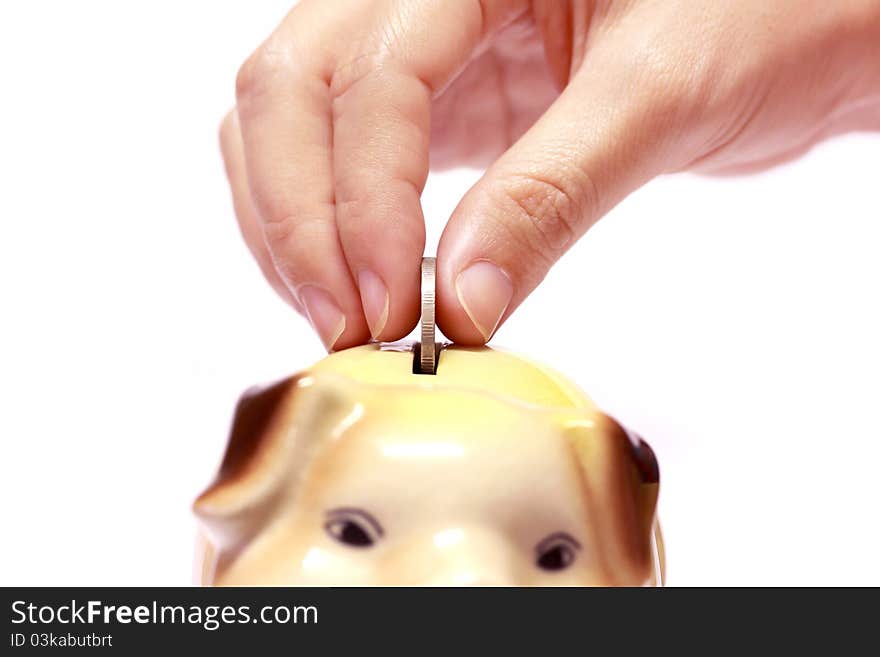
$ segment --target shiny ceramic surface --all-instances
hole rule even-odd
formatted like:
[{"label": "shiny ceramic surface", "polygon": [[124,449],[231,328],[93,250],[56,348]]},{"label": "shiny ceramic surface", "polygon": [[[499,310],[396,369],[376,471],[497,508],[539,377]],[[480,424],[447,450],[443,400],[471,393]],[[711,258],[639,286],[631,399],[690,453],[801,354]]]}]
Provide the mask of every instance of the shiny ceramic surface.
[{"label": "shiny ceramic surface", "polygon": [[369,345],[332,354],[301,374],[244,396],[237,409],[230,442],[216,481],[195,502],[201,533],[196,576],[203,585],[654,585],[662,582],[662,543],[655,513],[659,481],[657,465],[648,445],[600,412],[576,386],[550,370],[500,350],[451,346],[442,352],[436,375],[412,374],[413,353],[402,348]]}]

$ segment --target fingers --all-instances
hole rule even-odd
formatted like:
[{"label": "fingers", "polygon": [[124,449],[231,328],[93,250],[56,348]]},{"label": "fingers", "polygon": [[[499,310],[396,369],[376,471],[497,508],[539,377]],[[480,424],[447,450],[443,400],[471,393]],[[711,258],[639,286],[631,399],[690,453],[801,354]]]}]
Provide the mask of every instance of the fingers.
[{"label": "fingers", "polygon": [[340,349],[365,342],[369,336],[358,292],[342,250],[336,225],[331,151],[333,141],[327,81],[322,77],[321,50],[301,33],[311,22],[298,20],[295,9],[283,26],[242,67],[237,80],[237,107],[250,192],[262,226],[268,251],[282,281],[298,301],[328,350]]},{"label": "fingers", "polygon": [[237,82],[238,111],[248,183],[270,258],[282,281],[304,308],[328,349],[343,348],[364,342],[371,335],[389,340],[405,336],[415,323],[418,311],[418,270],[424,246],[424,227],[419,198],[428,170],[429,113],[432,94],[456,74],[485,38],[527,6],[526,0],[506,0],[492,3],[458,0],[442,3],[418,0],[410,2],[347,3],[328,13],[325,2],[307,1],[296,7],[272,37],[242,67]]},{"label": "fingers", "polygon": [[596,57],[571,83],[539,121],[485,173],[456,208],[441,238],[438,250],[438,324],[447,337],[464,344],[481,344],[489,340],[498,327],[545,276],[551,265],[599,218],[627,194],[663,170],[664,140],[657,137],[667,132],[667,102],[656,93],[655,85],[643,84],[637,73]]},{"label": "fingers", "polygon": [[456,74],[491,31],[503,24],[522,2],[485,3],[486,11],[474,0],[457,0],[444,3],[424,2],[390,3],[387,12],[378,16],[374,27],[367,32],[377,35],[376,41],[360,44],[334,73],[330,90],[332,100],[335,189],[337,225],[347,262],[359,287],[364,313],[373,337],[392,341],[408,334],[418,318],[419,272],[425,241],[424,220],[419,200],[428,172],[431,103],[434,93]]},{"label": "fingers", "polygon": [[281,279],[270,256],[257,213],[252,200],[245,166],[242,140],[236,111],[232,110],[223,119],[220,130],[220,144],[233,201],[234,210],[242,236],[267,281],[278,294],[300,312],[304,312],[302,307]]},{"label": "fingers", "polygon": [[430,92],[419,80],[404,73],[385,67],[370,72],[360,81],[336,97],[333,103],[334,125],[334,169],[336,181],[336,218],[345,256],[358,284],[365,316],[373,338],[393,340],[408,334],[417,320],[420,264],[425,242],[424,220],[419,199],[428,173],[428,144]]}]

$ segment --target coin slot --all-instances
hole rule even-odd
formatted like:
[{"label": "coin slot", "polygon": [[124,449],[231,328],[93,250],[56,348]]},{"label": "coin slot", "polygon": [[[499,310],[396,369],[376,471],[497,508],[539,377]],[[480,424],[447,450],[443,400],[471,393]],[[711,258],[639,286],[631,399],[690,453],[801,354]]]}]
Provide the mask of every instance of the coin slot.
[{"label": "coin slot", "polygon": [[435,344],[435,364],[434,371],[422,371],[421,354],[421,343],[417,342],[413,346],[413,358],[412,373],[417,374],[436,375],[440,357],[442,350],[440,344]]}]

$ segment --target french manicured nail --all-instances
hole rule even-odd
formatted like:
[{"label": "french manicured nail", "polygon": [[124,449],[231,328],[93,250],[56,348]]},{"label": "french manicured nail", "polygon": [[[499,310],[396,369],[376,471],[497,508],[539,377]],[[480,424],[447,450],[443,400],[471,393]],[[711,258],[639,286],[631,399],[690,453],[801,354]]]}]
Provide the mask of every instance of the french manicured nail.
[{"label": "french manicured nail", "polygon": [[488,261],[481,260],[473,263],[459,273],[455,283],[458,300],[473,323],[486,341],[492,337],[513,296],[513,285],[509,277],[496,265]]},{"label": "french manicured nail", "polygon": [[379,276],[369,270],[362,270],[357,278],[364,312],[373,339],[377,339],[386,325],[389,309],[389,296],[387,288]]},{"label": "french manicured nail", "polygon": [[297,296],[305,308],[308,319],[317,332],[328,351],[332,350],[336,342],[344,331],[346,324],[345,317],[331,295],[324,289],[310,285],[299,288]]}]

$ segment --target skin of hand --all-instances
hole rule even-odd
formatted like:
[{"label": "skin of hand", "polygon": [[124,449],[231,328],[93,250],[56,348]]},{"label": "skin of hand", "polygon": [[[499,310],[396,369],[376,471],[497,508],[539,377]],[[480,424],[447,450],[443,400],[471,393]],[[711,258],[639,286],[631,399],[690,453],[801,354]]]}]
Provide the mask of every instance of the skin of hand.
[{"label": "skin of hand", "polygon": [[596,221],[633,190],[660,174],[685,170],[720,173],[757,170],[800,155],[821,139],[844,131],[880,129],[880,0],[740,0],[732,3],[713,0],[303,0],[244,64],[237,77],[237,105],[222,122],[221,142],[236,213],[246,242],[273,287],[311,321],[328,350],[346,348],[370,339],[395,340],[407,335],[418,319],[420,263],[426,237],[420,198],[430,167],[485,166],[484,176],[465,194],[446,225],[438,249],[438,324],[448,338],[463,344],[483,344],[543,278],[554,262]]}]

